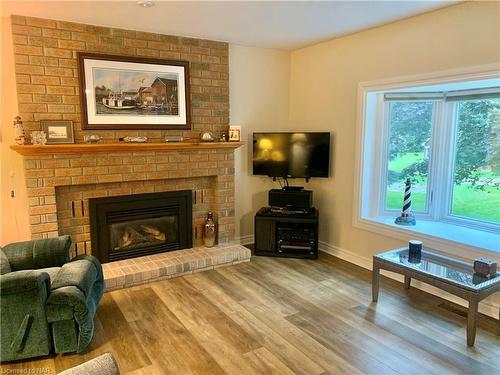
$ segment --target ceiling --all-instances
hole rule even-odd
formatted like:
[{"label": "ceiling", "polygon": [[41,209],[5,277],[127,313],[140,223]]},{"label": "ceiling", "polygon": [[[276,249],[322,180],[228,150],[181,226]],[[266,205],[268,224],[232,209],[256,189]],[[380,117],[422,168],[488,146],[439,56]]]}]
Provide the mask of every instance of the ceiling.
[{"label": "ceiling", "polygon": [[291,50],[394,21],[446,6],[457,1],[278,1],[270,2],[248,1],[243,2],[213,1],[192,2],[182,1],[155,1],[155,6],[148,8],[138,6],[136,1],[2,1],[2,15],[15,14],[145,31],[195,37],[223,41],[241,45]]}]

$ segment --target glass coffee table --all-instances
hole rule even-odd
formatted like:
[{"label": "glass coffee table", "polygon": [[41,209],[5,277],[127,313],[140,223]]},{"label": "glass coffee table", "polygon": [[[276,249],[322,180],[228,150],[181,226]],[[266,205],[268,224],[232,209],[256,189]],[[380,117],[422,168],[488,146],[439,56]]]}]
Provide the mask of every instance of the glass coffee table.
[{"label": "glass coffee table", "polygon": [[372,293],[373,302],[377,302],[379,291],[380,269],[390,271],[404,275],[406,289],[410,288],[412,278],[426,283],[446,291],[468,301],[469,305],[467,331],[467,345],[474,346],[478,309],[478,303],[488,296],[500,290],[500,273],[489,279],[474,274],[472,261],[470,263],[439,254],[433,253],[424,249],[420,258],[410,258],[408,248],[401,248],[374,255],[373,260],[373,270]]}]

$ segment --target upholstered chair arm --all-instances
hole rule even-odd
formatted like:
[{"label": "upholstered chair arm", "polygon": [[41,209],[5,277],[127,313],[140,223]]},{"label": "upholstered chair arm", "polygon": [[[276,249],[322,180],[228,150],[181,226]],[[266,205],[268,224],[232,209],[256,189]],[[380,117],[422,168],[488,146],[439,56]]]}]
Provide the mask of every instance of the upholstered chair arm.
[{"label": "upholstered chair arm", "polygon": [[55,238],[19,242],[7,245],[2,248],[9,261],[10,265],[12,271],[54,267],[60,267],[69,261],[70,249],[71,241],[69,236],[66,235]]},{"label": "upholstered chair arm", "polygon": [[[72,351],[82,352],[88,345],[91,341],[94,329],[94,325],[93,318],[95,314],[97,305],[102,296],[104,288],[102,268],[99,261],[93,256],[82,255],[73,259],[62,267],[52,282],[51,289],[51,293],[48,299],[46,308],[47,318],[50,323],[55,323],[72,319],[76,321],[78,329],[77,347]],[[59,337],[55,337],[55,341],[60,343],[61,348],[73,347],[63,340],[59,340]],[[56,352],[59,346],[56,342]],[[64,352],[69,351],[64,348]]]},{"label": "upholstered chair arm", "polygon": [[1,302],[0,327],[1,334],[0,347],[0,361],[9,361],[23,359],[29,357],[45,355],[49,354],[51,347],[51,341],[48,323],[46,319],[45,306],[50,288],[50,278],[47,272],[35,270],[22,270],[0,275],[0,298]]},{"label": "upholstered chair arm", "polygon": [[13,294],[17,294],[36,289],[38,289],[46,295],[47,295],[50,290],[50,279],[48,273],[35,270],[23,270],[8,273],[1,276],[0,279],[0,295],[4,296]]}]

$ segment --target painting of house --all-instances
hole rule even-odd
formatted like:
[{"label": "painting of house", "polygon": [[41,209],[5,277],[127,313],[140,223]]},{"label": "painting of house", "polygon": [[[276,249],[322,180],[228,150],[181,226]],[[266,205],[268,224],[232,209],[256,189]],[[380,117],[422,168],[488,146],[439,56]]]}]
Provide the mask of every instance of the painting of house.
[{"label": "painting of house", "polygon": [[157,77],[152,84],[151,87],[153,102],[157,105],[166,106],[171,114],[177,114],[178,110],[177,84],[177,80],[168,79],[159,77]]},{"label": "painting of house", "polygon": [[175,73],[163,73],[124,69],[95,68],[93,72],[95,100],[95,114],[106,116],[119,113],[123,115],[160,115],[177,116],[179,112],[178,83],[178,75]]}]

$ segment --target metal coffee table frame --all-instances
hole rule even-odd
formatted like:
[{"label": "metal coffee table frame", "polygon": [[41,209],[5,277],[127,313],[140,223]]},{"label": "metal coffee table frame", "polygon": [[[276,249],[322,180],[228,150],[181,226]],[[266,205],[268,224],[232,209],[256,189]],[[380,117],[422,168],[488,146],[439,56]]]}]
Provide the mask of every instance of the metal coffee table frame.
[{"label": "metal coffee table frame", "polygon": [[[475,341],[478,310],[478,305],[480,301],[492,294],[500,291],[500,276],[473,286],[466,285],[448,278],[415,268],[405,264],[396,262],[384,257],[396,253],[401,253],[409,250],[406,248],[401,248],[378,254],[373,257],[373,265],[372,296],[373,302],[377,302],[379,293],[380,277],[380,271],[381,269],[397,273],[404,275],[404,280],[405,288],[409,290],[412,278],[423,282],[441,289],[468,301],[469,305],[468,311],[467,330],[467,346],[473,346]],[[435,257],[461,268],[468,267],[472,270],[472,264],[449,257],[423,250],[423,254]]]}]

